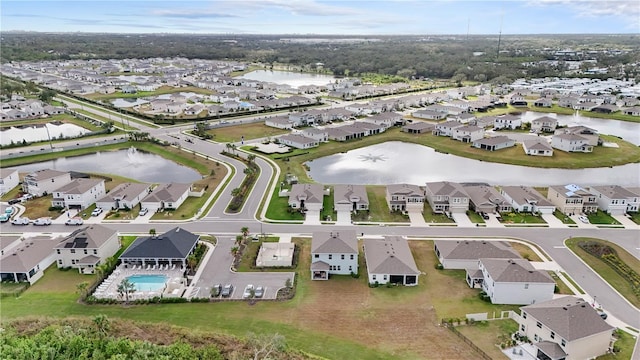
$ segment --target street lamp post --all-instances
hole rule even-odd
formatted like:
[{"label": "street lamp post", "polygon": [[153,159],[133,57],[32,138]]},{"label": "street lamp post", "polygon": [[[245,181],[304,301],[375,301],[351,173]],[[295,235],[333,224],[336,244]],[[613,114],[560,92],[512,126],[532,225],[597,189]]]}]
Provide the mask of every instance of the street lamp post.
[{"label": "street lamp post", "polygon": [[50,134],[47,124],[45,124],[45,128],[48,136],[49,145],[50,145],[51,152],[53,152],[52,140]]}]

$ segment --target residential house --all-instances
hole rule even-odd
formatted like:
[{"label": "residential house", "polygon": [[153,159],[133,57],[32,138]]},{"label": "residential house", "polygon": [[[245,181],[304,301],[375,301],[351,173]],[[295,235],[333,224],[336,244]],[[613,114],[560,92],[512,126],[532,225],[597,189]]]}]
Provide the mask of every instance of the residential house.
[{"label": "residential house", "polygon": [[622,110],[623,114],[634,116],[640,116],[640,106],[635,106]]},{"label": "residential house", "polygon": [[161,265],[178,266],[185,269],[187,265],[187,259],[194,251],[199,240],[200,236],[192,233],[179,227],[176,227],[160,235],[154,235],[139,237],[123,252],[119,259],[127,267],[131,266],[156,267]]},{"label": "residential house", "polygon": [[371,123],[382,126],[385,128],[389,128],[394,125],[402,123],[402,115],[398,113],[392,112],[385,112],[370,116],[362,119],[362,121]]},{"label": "residential house", "polygon": [[196,116],[200,114],[201,112],[205,110],[205,106],[202,104],[195,104],[188,107],[184,110],[184,114],[187,115],[192,116]]},{"label": "residential house", "polygon": [[288,194],[288,202],[289,206],[295,209],[304,209],[316,211],[322,210],[323,206],[323,199],[325,192],[323,185],[319,184],[294,184]]},{"label": "residential house", "polygon": [[91,274],[95,273],[96,267],[115,254],[121,247],[117,231],[98,224],[92,224],[92,225],[76,230],[64,238],[55,246],[57,268],[77,268],[81,274]]},{"label": "residential house", "polygon": [[55,254],[53,250],[57,242],[46,236],[36,236],[22,239],[19,244],[14,246],[10,249],[4,251],[4,255],[0,259],[0,277],[1,281],[18,282],[26,282],[33,284],[43,276],[44,272],[49,266],[55,262]]},{"label": "residential house", "polygon": [[279,137],[278,139],[279,143],[287,145],[295,148],[302,149],[306,149],[315,147],[319,146],[318,140],[301,135],[295,134],[287,134]]},{"label": "residential house", "polygon": [[418,278],[421,272],[418,269],[406,239],[400,236],[385,236],[384,239],[368,239],[364,241],[364,251],[369,284],[396,284],[408,286],[414,286],[418,285]]},{"label": "residential house", "polygon": [[437,111],[425,109],[423,110],[418,110],[412,113],[412,116],[419,119],[434,120],[442,120],[446,118],[448,114],[444,112]]},{"label": "residential house", "polygon": [[499,212],[497,213],[511,212],[513,209],[510,203],[493,187],[481,184],[467,184],[462,186],[469,196],[470,208],[476,212],[481,212],[492,213]]},{"label": "residential house", "polygon": [[[512,259],[520,257],[519,253],[507,242],[500,241],[466,240],[462,241],[458,240],[434,240],[434,251],[440,263],[444,269],[465,269],[474,272],[478,272],[478,261],[482,258],[507,259]],[[469,277],[467,281],[469,284]]]},{"label": "residential house", "polygon": [[536,270],[527,260],[519,258],[507,259],[481,258],[479,261],[479,269],[482,273],[483,278],[481,286],[488,296],[493,304],[510,304],[515,305],[530,304],[547,301],[552,299],[554,294],[555,282],[547,272],[546,270]]},{"label": "residential house", "polygon": [[354,211],[369,210],[369,201],[365,186],[361,185],[343,185],[339,184],[334,186],[334,211]]},{"label": "residential house", "polygon": [[81,210],[90,206],[105,195],[105,180],[97,178],[76,178],[69,183],[58,188],[53,191],[52,206],[70,209],[77,209]]},{"label": "residential house", "polygon": [[638,212],[639,195],[623,187],[616,185],[608,185],[604,186],[592,186],[587,189],[595,196],[598,207],[607,213],[613,215],[622,215],[628,212]]},{"label": "residential house", "polygon": [[510,105],[515,106],[528,106],[528,104],[524,96],[523,96],[519,94],[513,94],[510,98],[509,103]]},{"label": "residential house", "polygon": [[536,139],[531,140],[526,140],[522,142],[524,152],[528,155],[539,156],[553,156],[553,148],[548,144],[546,140]]},{"label": "residential house", "polygon": [[166,184],[161,184],[157,186],[145,197],[141,201],[141,206],[148,209],[151,212],[155,212],[163,210],[179,208],[189,195],[191,188],[191,184],[171,183]]},{"label": "residential house", "polygon": [[519,326],[518,333],[530,339],[537,350],[536,359],[575,360],[591,359],[608,353],[611,345],[612,335],[615,328],[605,322],[591,305],[582,299],[574,296],[563,297],[522,307],[520,316],[518,320]]},{"label": "residential house", "polygon": [[290,130],[295,126],[294,122],[287,117],[282,116],[278,116],[276,117],[272,117],[265,120],[265,125],[271,127]]},{"label": "residential house", "polygon": [[585,138],[579,135],[563,133],[564,134],[557,134],[553,135],[551,141],[551,145],[553,148],[567,152],[578,152],[589,153],[593,151],[593,145],[590,145],[588,139]]},{"label": "residential house", "polygon": [[407,211],[411,210],[416,211],[422,211],[424,207],[424,193],[419,186],[408,184],[392,184],[386,186],[386,200],[390,211]]},{"label": "residential house", "polygon": [[453,134],[455,129],[458,128],[465,126],[465,125],[457,121],[456,121],[450,120],[452,121],[447,121],[443,123],[440,123],[435,125],[435,129],[433,132],[434,135],[441,136],[447,136],[451,137]]},{"label": "residential house", "polygon": [[19,185],[20,180],[18,170],[13,168],[0,168],[0,195],[3,195]]},{"label": "residential house", "polygon": [[465,213],[469,208],[469,196],[461,185],[457,183],[445,181],[435,182],[426,183],[425,190],[425,196],[434,213]]},{"label": "residential house", "polygon": [[407,124],[402,127],[402,131],[405,132],[412,134],[415,134],[430,133],[434,130],[435,126],[432,124],[420,121],[415,121]]},{"label": "residential house", "polygon": [[22,185],[22,192],[37,196],[42,196],[51,193],[55,190],[71,182],[70,173],[51,169],[43,169],[30,173],[24,177]]},{"label": "residential house", "polygon": [[557,209],[564,214],[569,215],[587,213],[592,213],[598,211],[598,205],[596,201],[596,196],[587,190],[575,184],[570,184],[563,186],[550,186],[548,189],[547,199],[556,206]]},{"label": "residential house", "polygon": [[139,183],[131,183],[127,182],[118,185],[103,197],[96,201],[96,206],[105,209],[132,209],[140,203],[151,191],[151,187],[149,184]]},{"label": "residential house", "polygon": [[328,140],[328,134],[326,130],[317,128],[306,128],[301,131],[301,135],[306,136],[304,137],[310,138],[319,142],[327,142]]},{"label": "residential house", "polygon": [[463,124],[469,124],[476,120],[476,116],[470,113],[463,113],[458,115],[451,117],[451,120],[459,121]]},{"label": "residential house", "polygon": [[534,106],[537,107],[542,107],[551,108],[553,104],[552,100],[553,99],[544,97],[545,98],[540,98],[536,100],[535,99]]},{"label": "residential house", "polygon": [[599,137],[597,130],[584,126],[578,125],[580,126],[569,126],[565,128],[561,128],[557,130],[553,133],[557,135],[562,134],[571,134],[580,136],[586,139],[588,144],[592,146],[596,146],[600,144],[601,141]]},{"label": "residential house", "polygon": [[519,186],[503,186],[501,189],[501,193],[508,202],[510,202],[514,210],[520,212],[551,214],[555,211],[555,206],[541,195],[540,193],[531,187]]},{"label": "residential house", "polygon": [[519,128],[522,126],[522,119],[518,116],[511,115],[505,114],[507,115],[502,115],[494,117],[494,129],[511,129],[511,130]]},{"label": "residential house", "polygon": [[341,275],[358,274],[358,242],[355,231],[351,230],[329,231],[314,232],[312,236],[311,249],[311,267],[312,280],[328,280],[331,274]]},{"label": "residential house", "polygon": [[482,139],[484,136],[484,129],[473,125],[464,125],[464,126],[453,128],[452,138],[455,140],[461,141],[465,143],[473,143],[474,141]]},{"label": "residential house", "polygon": [[473,142],[472,146],[479,149],[491,151],[494,151],[515,146],[515,141],[506,136],[501,135],[499,136],[490,137],[486,138],[482,138],[474,141]]},{"label": "residential house", "polygon": [[550,133],[554,132],[558,124],[557,120],[548,116],[545,116],[538,118],[531,121],[531,130],[537,133],[541,132],[545,132]]}]

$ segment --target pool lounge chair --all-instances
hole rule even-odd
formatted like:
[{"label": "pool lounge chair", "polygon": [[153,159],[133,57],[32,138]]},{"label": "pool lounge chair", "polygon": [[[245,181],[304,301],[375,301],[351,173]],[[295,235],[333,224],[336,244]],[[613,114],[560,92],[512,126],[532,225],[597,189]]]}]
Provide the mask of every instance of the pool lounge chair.
[{"label": "pool lounge chair", "polygon": [[174,263],[171,268],[171,270],[175,270],[176,266]]},{"label": "pool lounge chair", "polygon": [[146,267],[146,270],[150,270],[151,266],[149,263]]}]

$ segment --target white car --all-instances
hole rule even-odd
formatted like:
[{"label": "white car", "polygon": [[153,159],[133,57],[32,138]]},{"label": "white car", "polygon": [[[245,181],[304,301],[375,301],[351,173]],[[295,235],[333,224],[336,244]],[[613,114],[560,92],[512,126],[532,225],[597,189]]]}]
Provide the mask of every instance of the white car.
[{"label": "white car", "polygon": [[253,285],[252,284],[248,284],[245,288],[243,294],[243,299],[247,299],[251,297],[253,293],[254,297],[255,295],[254,290],[255,290]]},{"label": "white car", "polygon": [[75,218],[71,218],[65,221],[65,225],[82,225],[83,223],[83,219],[79,217],[73,217]]},{"label": "white car", "polygon": [[583,215],[580,215],[578,218],[580,221],[586,224],[589,224],[590,222],[587,216]]},{"label": "white car", "polygon": [[15,217],[11,222],[12,225],[27,225],[30,223],[30,219],[26,217]]},{"label": "white car", "polygon": [[52,222],[50,218],[46,217],[42,217],[35,220],[34,219],[33,225],[40,226],[46,226],[51,225]]},{"label": "white car", "polygon": [[93,216],[97,216],[100,215],[103,211],[103,209],[101,208],[96,208],[92,211],[91,215]]},{"label": "white car", "polygon": [[142,216],[146,215],[148,213],[148,209],[147,208],[143,208],[139,211],[139,215]]}]

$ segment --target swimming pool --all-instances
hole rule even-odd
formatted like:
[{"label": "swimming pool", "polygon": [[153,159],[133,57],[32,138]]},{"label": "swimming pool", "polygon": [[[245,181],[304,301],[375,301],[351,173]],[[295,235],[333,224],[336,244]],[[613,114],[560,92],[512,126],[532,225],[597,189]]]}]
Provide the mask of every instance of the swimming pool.
[{"label": "swimming pool", "polygon": [[137,291],[155,291],[163,289],[165,286],[168,278],[163,275],[133,275],[126,278],[135,285]]}]

